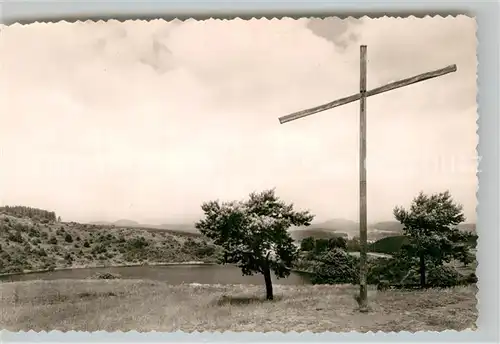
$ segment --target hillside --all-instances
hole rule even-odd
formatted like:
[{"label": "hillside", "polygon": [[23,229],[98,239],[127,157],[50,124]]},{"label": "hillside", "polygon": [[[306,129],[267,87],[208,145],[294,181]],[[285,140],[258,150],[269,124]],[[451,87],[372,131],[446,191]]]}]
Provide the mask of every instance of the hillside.
[{"label": "hillside", "polygon": [[152,224],[143,224],[136,221],[126,219],[122,219],[113,222],[105,221],[97,221],[89,222],[89,224],[98,225],[108,226],[123,227],[133,228],[150,229],[165,230],[175,232],[184,232],[201,235],[197,229],[195,228],[194,224],[162,224],[158,225]]},{"label": "hillside", "polygon": [[402,235],[397,235],[399,236],[394,236],[383,238],[369,245],[368,251],[373,252],[387,254],[392,254],[400,250],[403,244],[404,244],[408,241],[407,237]]},{"label": "hillside", "polygon": [[117,265],[198,261],[214,261],[217,248],[200,235],[163,230],[132,228],[122,227],[48,221],[42,222],[28,218],[20,218],[0,213],[0,273],[11,273],[32,270],[43,270],[57,268],[65,268],[104,265]]}]

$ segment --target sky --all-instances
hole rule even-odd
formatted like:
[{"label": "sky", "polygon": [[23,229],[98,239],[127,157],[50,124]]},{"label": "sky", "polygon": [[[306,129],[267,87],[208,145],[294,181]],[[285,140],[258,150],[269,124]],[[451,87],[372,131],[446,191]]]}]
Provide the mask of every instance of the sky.
[{"label": "sky", "polygon": [[477,177],[476,137],[476,21],[470,17],[449,17],[445,18],[315,19],[146,21],[58,23],[2,26],[0,37],[0,205],[26,205],[54,211],[66,221],[82,221],[130,219],[144,223],[189,222],[202,216],[200,205],[206,201],[244,199],[250,192],[276,188],[277,195],[299,209],[309,209],[319,221],[335,218],[359,219],[359,101],[281,125],[277,118],[359,92],[360,45],[367,45],[367,89],[456,63],[458,72],[367,98],[367,197],[369,222],[393,220],[392,209],[397,205],[408,206],[418,192],[434,193],[449,190],[456,202],[463,204],[468,223],[475,221]]}]

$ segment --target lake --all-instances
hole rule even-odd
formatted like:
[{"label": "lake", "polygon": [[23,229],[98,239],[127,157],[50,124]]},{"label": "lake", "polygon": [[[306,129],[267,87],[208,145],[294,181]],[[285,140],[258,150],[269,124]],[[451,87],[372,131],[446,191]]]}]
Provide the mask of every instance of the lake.
[{"label": "lake", "polygon": [[[227,265],[203,264],[205,265],[180,265],[154,266],[112,267],[64,270],[60,270],[48,272],[23,274],[6,276],[1,276],[0,281],[5,282],[39,280],[74,279],[85,279],[91,277],[97,273],[102,273],[107,272],[120,275],[124,279],[145,279],[149,280],[162,281],[172,285],[176,285],[184,283],[217,284],[254,284],[259,285],[264,283],[264,279],[261,274],[250,276],[242,276],[240,269],[235,266]],[[311,284],[306,275],[293,272],[288,278],[278,279],[272,275],[273,284],[298,285]]]}]

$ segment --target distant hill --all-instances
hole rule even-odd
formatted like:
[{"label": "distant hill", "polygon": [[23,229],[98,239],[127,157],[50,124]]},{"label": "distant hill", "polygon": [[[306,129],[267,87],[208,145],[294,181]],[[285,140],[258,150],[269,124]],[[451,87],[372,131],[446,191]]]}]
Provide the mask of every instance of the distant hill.
[{"label": "distant hill", "polygon": [[291,237],[296,241],[301,241],[306,238],[309,237],[313,237],[316,239],[327,239],[340,236],[344,237],[348,237],[347,233],[334,232],[329,230],[311,228],[311,229],[298,230],[290,232]]},{"label": "distant hill", "polygon": [[372,252],[388,254],[392,254],[400,250],[402,245],[407,242],[407,237],[400,235],[397,236],[385,237],[369,245],[368,251]]},{"label": "distant hill", "polygon": [[138,222],[130,220],[125,219],[121,219],[116,221],[113,223],[115,226],[139,226],[140,224]]},{"label": "distant hill", "polygon": [[172,230],[177,231],[184,231],[188,232],[199,233],[199,230],[195,228],[194,224],[162,224],[158,226],[160,227],[159,228]]},{"label": "distant hill", "polygon": [[[403,228],[402,224],[396,221],[382,221],[384,222],[379,222],[368,226],[379,231],[399,233],[402,233]],[[476,230],[476,224],[474,223],[462,223],[457,226],[459,229],[470,232],[475,232]]]},{"label": "distant hill", "polygon": [[359,231],[359,224],[354,221],[343,219],[332,219],[327,221],[316,224],[313,224],[308,228],[323,229],[334,231],[350,233]]},{"label": "distant hill", "polygon": [[370,225],[370,229],[386,232],[390,232],[401,233],[403,228],[403,226],[400,222],[394,221],[384,221],[382,222],[378,222]]},{"label": "distant hill", "polygon": [[167,230],[175,232],[185,232],[200,235],[199,231],[195,228],[194,224],[162,224],[158,225],[150,224],[142,224],[136,221],[126,219],[123,219],[112,222],[106,221],[98,221],[90,222],[88,223],[93,225],[110,226],[130,228],[152,229],[161,230]]},{"label": "distant hill", "polygon": [[[354,221],[342,219],[333,219],[324,222],[312,224],[307,227],[302,227],[292,228],[290,231],[292,238],[297,241],[300,241],[308,237],[313,237],[317,239],[322,238],[329,238],[337,236],[346,236],[350,238],[357,236],[359,236],[359,224]],[[375,241],[389,237],[400,235],[402,235],[403,225],[396,221],[382,221],[368,225],[368,241]],[[459,225],[458,228],[469,232],[476,232],[476,225],[473,223],[465,223]]]}]

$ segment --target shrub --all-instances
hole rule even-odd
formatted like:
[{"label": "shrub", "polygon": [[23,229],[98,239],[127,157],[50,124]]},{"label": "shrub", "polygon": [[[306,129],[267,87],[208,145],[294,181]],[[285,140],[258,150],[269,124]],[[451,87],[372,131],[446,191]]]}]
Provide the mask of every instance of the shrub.
[{"label": "shrub", "polygon": [[9,253],[7,252],[2,252],[0,255],[0,257],[2,260],[9,261],[11,260],[11,257]]},{"label": "shrub", "polygon": [[73,240],[72,236],[68,233],[67,233],[64,238],[67,243],[72,243],[73,241]]},{"label": "shrub", "polygon": [[18,229],[17,231],[9,233],[7,239],[13,242],[22,243],[23,243],[24,240],[23,240],[21,232]]},{"label": "shrub", "polygon": [[53,245],[57,245],[58,242],[56,237],[51,237],[48,241],[48,243]]},{"label": "shrub", "polygon": [[468,284],[474,284],[478,282],[478,279],[475,273],[470,273],[465,277],[464,282]]},{"label": "shrub", "polygon": [[88,248],[90,247],[90,243],[87,241],[85,241],[83,245],[83,247]]},{"label": "shrub", "polygon": [[427,285],[433,287],[449,287],[456,286],[461,284],[463,279],[462,276],[455,268],[447,266],[436,266],[429,269],[427,277]]},{"label": "shrub", "polygon": [[42,267],[42,269],[49,271],[54,271],[56,267],[54,263],[52,262],[49,262],[45,263]]},{"label": "shrub", "polygon": [[107,249],[105,245],[101,244],[97,244],[92,248],[91,252],[97,254],[106,253],[107,251]]},{"label": "shrub", "polygon": [[140,237],[129,240],[128,243],[129,247],[133,249],[141,249],[149,245],[149,244],[145,239],[144,237],[140,236]]},{"label": "shrub", "polygon": [[28,235],[31,237],[36,237],[40,236],[40,233],[34,228],[30,228],[29,232],[28,230]]},{"label": "shrub", "polygon": [[66,253],[64,256],[64,261],[65,259],[68,263],[72,263],[73,261],[73,259],[70,253]]},{"label": "shrub", "polygon": [[334,249],[317,257],[313,268],[311,282],[314,284],[326,284],[349,283],[358,283],[359,279],[359,259],[340,249]]},{"label": "shrub", "polygon": [[90,278],[95,279],[118,279],[122,277],[118,274],[115,274],[107,272],[103,273],[97,273]]},{"label": "shrub", "polygon": [[19,273],[23,272],[23,271],[22,267],[18,266],[9,266],[4,269],[4,273]]}]

